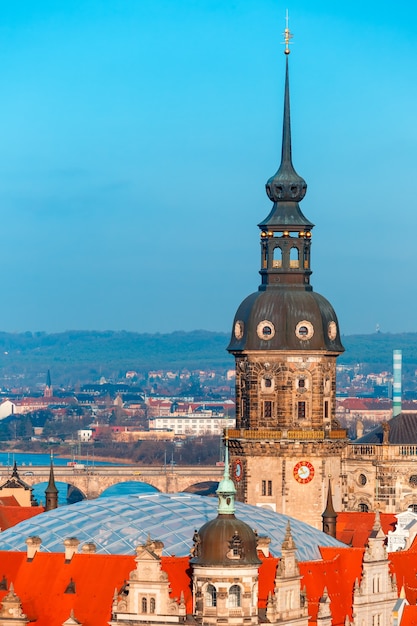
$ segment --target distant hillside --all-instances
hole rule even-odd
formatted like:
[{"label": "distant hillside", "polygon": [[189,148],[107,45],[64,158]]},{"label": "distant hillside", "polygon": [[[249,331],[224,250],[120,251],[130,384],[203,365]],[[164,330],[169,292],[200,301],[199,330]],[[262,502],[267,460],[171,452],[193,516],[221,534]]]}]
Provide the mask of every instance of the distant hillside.
[{"label": "distant hillside", "polygon": [[367,335],[358,335],[342,336],[342,342],[346,351],[338,359],[339,364],[353,365],[357,363],[364,363],[369,365],[369,369],[392,371],[393,349],[401,349],[403,353],[403,367],[404,371],[413,371],[417,369],[417,333],[400,333],[396,334],[384,333],[374,333]]},{"label": "distant hillside", "polygon": [[[233,359],[226,351],[230,333],[218,333],[199,330],[190,332],[175,332],[168,334],[144,334],[121,331],[69,331],[53,334],[41,333],[0,333],[0,381],[3,386],[18,385],[17,375],[23,384],[44,383],[46,372],[50,368],[54,383],[68,384],[96,380],[102,376],[107,378],[123,376],[128,369],[143,372],[153,369],[201,369],[212,368],[223,370],[233,367]],[[409,371],[417,369],[417,333],[388,334],[377,333],[369,335],[344,336],[343,341],[346,351],[337,361],[342,364],[353,365],[357,363],[367,363],[372,370],[392,370],[392,349],[402,349],[404,368]]]},{"label": "distant hillside", "polygon": [[3,386],[11,386],[7,379],[11,375],[13,384],[18,384],[15,377],[20,374],[25,384],[41,383],[45,381],[46,371],[51,370],[53,382],[73,385],[79,382],[96,380],[102,376],[109,378],[123,377],[127,370],[146,372],[153,369],[196,369],[213,368],[225,370],[233,366],[233,360],[226,351],[229,338],[229,333],[216,333],[200,330],[189,332],[175,332],[168,334],[143,334],[121,331],[69,331],[53,334],[40,332],[10,333],[0,333],[0,381]]}]

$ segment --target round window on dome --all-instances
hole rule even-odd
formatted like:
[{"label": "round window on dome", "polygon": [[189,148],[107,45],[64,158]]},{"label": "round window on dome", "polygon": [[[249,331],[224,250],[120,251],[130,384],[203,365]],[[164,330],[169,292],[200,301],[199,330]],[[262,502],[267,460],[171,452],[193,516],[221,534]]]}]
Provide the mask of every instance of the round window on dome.
[{"label": "round window on dome", "polygon": [[273,338],[275,334],[275,330],[274,326],[271,321],[265,320],[261,322],[260,322],[257,327],[257,334],[259,338],[265,340],[269,340]]},{"label": "round window on dome", "polygon": [[411,475],[409,479],[409,482],[412,487],[417,487],[417,475]]},{"label": "round window on dome", "polygon": [[295,333],[298,338],[303,340],[307,340],[311,339],[314,333],[314,329],[312,324],[308,321],[304,320],[300,322],[299,322],[296,327]]},{"label": "round window on dome", "polygon": [[235,324],[234,331],[235,336],[238,340],[242,338],[244,333],[244,325],[243,321],[238,320]]},{"label": "round window on dome", "polygon": [[328,325],[328,336],[330,339],[331,340],[335,340],[337,335],[337,327],[336,322],[332,321],[330,321]]}]

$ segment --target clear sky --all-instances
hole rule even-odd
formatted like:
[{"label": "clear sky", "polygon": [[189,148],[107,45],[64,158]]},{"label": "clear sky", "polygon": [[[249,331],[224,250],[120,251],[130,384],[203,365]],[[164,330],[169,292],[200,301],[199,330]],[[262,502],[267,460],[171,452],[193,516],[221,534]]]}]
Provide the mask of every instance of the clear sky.
[{"label": "clear sky", "polygon": [[284,73],[282,34],[288,7],[293,38],[290,71],[294,166],[309,184],[301,209],[314,224],[312,254],[313,286],[335,306],[343,334],[374,332],[377,323],[384,332],[417,331],[417,196],[417,3],[407,0],[390,1],[322,0],[152,0],[23,0],[0,2],[0,136],[1,306],[0,331],[88,329],[122,329],[146,332],[201,329],[229,331],[239,301],[258,288],[260,259],[258,223],[268,214],[271,205],[263,185],[279,166]]}]

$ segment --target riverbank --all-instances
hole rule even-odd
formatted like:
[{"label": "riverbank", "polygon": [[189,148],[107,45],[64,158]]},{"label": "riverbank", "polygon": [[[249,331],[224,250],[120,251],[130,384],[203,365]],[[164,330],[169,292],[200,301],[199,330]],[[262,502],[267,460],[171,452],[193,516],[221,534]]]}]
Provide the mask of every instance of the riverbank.
[{"label": "riverbank", "polygon": [[[105,463],[125,465],[136,465],[132,460],[124,458],[107,456],[95,455],[93,456],[80,454],[82,455],[76,455],[75,461],[91,465],[96,462]],[[6,454],[14,455],[15,454],[24,454],[43,455],[47,453],[44,451],[40,452],[17,447],[12,448],[8,448],[7,451],[2,451]],[[72,459],[73,456],[69,450],[57,452],[56,450],[52,450],[54,459]]]}]

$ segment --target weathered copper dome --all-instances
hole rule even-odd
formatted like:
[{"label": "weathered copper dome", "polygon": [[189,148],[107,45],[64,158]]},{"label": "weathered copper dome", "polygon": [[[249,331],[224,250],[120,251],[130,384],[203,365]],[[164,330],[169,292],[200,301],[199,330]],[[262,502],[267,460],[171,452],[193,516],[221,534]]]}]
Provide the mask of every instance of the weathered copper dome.
[{"label": "weathered copper dome", "polygon": [[344,351],[341,341],[337,317],[332,305],[321,295],[311,291],[292,289],[270,288],[264,291],[257,291],[246,298],[240,305],[235,316],[230,344],[227,349],[231,352],[253,350],[320,350],[339,353]]},{"label": "weathered copper dome", "polygon": [[234,514],[219,514],[217,518],[206,523],[194,537],[194,558],[190,561],[194,564],[212,566],[235,566],[260,565],[260,561],[257,555],[257,538],[255,532],[244,522],[236,518]]}]

